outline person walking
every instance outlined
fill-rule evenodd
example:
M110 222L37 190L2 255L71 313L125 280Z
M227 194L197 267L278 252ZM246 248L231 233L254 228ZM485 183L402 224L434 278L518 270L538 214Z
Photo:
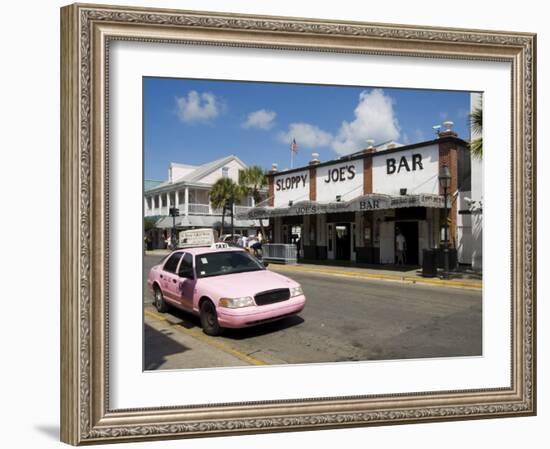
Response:
M243 248L246 249L247 247L247 237L243 234L238 238L237 243L238 246Z
M249 240L249 244L248 242L249 247L253 252L254 256L259 257L260 257L261 245L261 244L256 236L252 236Z
M406 260L405 259L405 254L407 246L406 245L406 240L404 236L401 232L399 228L397 228L396 233L396 246L397 264L402 265L404 265Z

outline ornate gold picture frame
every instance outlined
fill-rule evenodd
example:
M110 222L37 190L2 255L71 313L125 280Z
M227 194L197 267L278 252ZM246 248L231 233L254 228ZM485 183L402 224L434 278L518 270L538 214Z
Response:
M74 4L61 10L61 416L61 440L74 445L97 443L304 430L532 415L536 414L536 229L536 166L535 149L536 35L524 33L455 29L274 17ZM208 45L226 47L344 53L485 61L503 61L511 64L512 115L510 119L512 156L512 184L511 337L511 387L503 388L345 397L298 398L290 400L219 404L117 410L110 407L109 366L109 269L108 220L109 185L108 58L110 45L117 40Z

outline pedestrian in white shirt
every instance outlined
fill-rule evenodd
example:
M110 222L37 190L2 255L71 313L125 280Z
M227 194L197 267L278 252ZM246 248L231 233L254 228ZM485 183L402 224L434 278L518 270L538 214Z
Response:
M405 263L406 241L405 237L404 237L399 228L397 228L396 233L397 231L396 240L396 246L397 264L404 265Z

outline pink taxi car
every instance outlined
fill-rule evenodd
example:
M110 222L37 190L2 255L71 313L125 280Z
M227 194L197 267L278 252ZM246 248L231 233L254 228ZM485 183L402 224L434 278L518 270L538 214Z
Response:
M267 270L262 263L242 249L228 248L193 247L174 251L150 270L147 284L154 297L154 304L159 312L165 312L170 305L200 316L201 324L204 332L209 335L218 335L226 328L240 328L252 326L276 320L299 313L304 307L306 300L301 287L298 283L282 275Z

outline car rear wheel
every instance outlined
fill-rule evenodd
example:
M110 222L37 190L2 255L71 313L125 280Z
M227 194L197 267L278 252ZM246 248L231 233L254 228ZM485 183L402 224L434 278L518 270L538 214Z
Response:
M213 336L216 336L221 334L223 330L219 324L217 316L216 309L213 303L208 300L204 300L200 307L200 315L201 325L205 334Z
M163 295L161 290L158 286L154 286L154 305L158 312L163 313L164 313L168 310L168 306L164 300Z

